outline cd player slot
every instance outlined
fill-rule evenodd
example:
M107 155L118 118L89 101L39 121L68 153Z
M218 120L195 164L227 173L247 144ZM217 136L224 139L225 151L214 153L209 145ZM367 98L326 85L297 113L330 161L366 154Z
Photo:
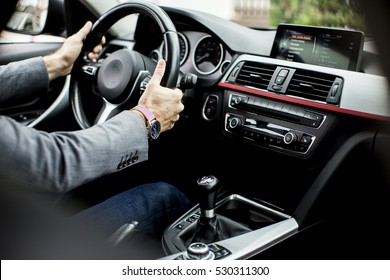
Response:
M284 112L271 109L264 108L250 105L248 105L247 110L254 113L259 114L260 114L271 117L276 117L276 118L292 122L297 123L301 123L300 119L297 117L288 113L284 113Z
M283 138L284 137L286 133L286 129L283 128L272 124L260 121L256 121L252 119L246 119L245 122L244 127L248 128L246 129L251 129L258 132L262 133L266 135Z
M325 118L325 116L305 109L299 106L293 105L287 104L289 103L280 102L259 97L249 97L236 94L232 94L230 97L230 101L229 103L230 107L262 115L276 118L294 123L312 127L317 128L321 125Z

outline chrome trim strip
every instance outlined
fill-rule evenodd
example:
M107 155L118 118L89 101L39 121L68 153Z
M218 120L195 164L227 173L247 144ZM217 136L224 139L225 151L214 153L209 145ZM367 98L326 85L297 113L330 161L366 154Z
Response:
M44 113L43 113L37 118L26 126L30 127L34 127L40 123L42 121L53 116L63 109L69 105L69 94L70 80L71 76L69 75L64 79L66 79L63 87L60 93L54 102L46 109Z
M294 218L290 218L276 223L260 229L214 243L215 244L222 246L229 250L231 254L222 259L227 260L246 259L259 253L288 238L298 232L298 224ZM182 252L160 258L164 260L173 260L186 252Z

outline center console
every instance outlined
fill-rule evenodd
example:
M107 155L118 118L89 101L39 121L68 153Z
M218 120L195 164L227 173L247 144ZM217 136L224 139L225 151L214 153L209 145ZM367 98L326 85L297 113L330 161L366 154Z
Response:
M209 205L211 209L205 209L205 203L201 202L186 213L166 229L163 238L163 247L167 255L164 259L174 259L178 260L195 259L246 259L293 235L298 229L298 225L294 218L281 212L237 194L233 194L219 200L215 205ZM210 230L207 220L211 221L212 227L214 226L212 220L214 216L219 220L219 224ZM210 176L206 176L201 179L207 179L216 177ZM207 199L205 201L211 201Z
M213 187L200 187L202 201L167 228L162 239L163 247L167 256L162 259L247 259L296 234L299 226L295 218L285 213L236 193L216 198L216 191ZM222 135L240 142L297 158L306 158L310 157L335 119L334 115L330 112L251 94L244 93L233 90L225 90L222 104ZM205 101L204 112L204 118L212 118L220 98L216 95L210 94ZM212 177L205 176L204 180L212 182ZM218 225L212 221L215 217L220 221Z
M299 226L295 218L264 203L260 203L236 193L217 198L216 191L218 183L214 176L206 176L198 180L201 202L186 213L167 228L162 239L163 247L167 256L162 259L175 259L179 260L194 259L248 259L297 233ZM328 130L333 124L336 118L332 112L309 107L295 103L294 104L260 95L245 93L233 90L225 90L222 103L219 95L211 94L206 98L203 109L203 117L208 120L213 120L219 107L221 108L222 134L236 143L253 145L261 149L265 149L295 158L307 158L312 155Z

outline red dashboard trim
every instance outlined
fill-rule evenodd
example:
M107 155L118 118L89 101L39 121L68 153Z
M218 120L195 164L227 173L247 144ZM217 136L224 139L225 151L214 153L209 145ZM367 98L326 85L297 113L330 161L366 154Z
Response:
M307 100L299 99L287 96L280 95L256 89L253 89L224 82L221 82L217 85L224 88L235 90L252 94L269 98L288 102L320 109L339 113L344 114L357 116L365 118L378 120L385 121L390 121L390 117L357 111L319 103L313 102Z

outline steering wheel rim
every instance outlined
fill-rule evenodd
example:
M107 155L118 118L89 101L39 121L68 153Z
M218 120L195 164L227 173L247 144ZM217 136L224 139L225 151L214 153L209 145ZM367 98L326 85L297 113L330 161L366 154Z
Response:
M103 99L103 106L95 120L94 124L103 122L122 111L130 108L130 97L133 103L138 100L142 92L142 88L148 80L153 72L156 65L155 61L133 50L122 49L113 53L103 61L102 66L98 63L93 63L86 59L87 55L94 47L100 43L103 37L112 25L124 17L134 13L145 14L154 20L160 28L163 35L164 43L166 47L163 56L166 63L166 67L164 76L161 82L162 86L172 88L176 87L179 75L180 59L180 52L179 41L175 26L165 11L158 6L148 1L133 1L126 3L120 4L114 7L101 16L94 24L90 32L84 42L83 49L73 68L71 75L72 79L70 90L70 101L73 113L79 126L84 129L92 126L87 118L82 104L81 91L79 86L80 78L85 83L87 79L91 84L91 88Z

